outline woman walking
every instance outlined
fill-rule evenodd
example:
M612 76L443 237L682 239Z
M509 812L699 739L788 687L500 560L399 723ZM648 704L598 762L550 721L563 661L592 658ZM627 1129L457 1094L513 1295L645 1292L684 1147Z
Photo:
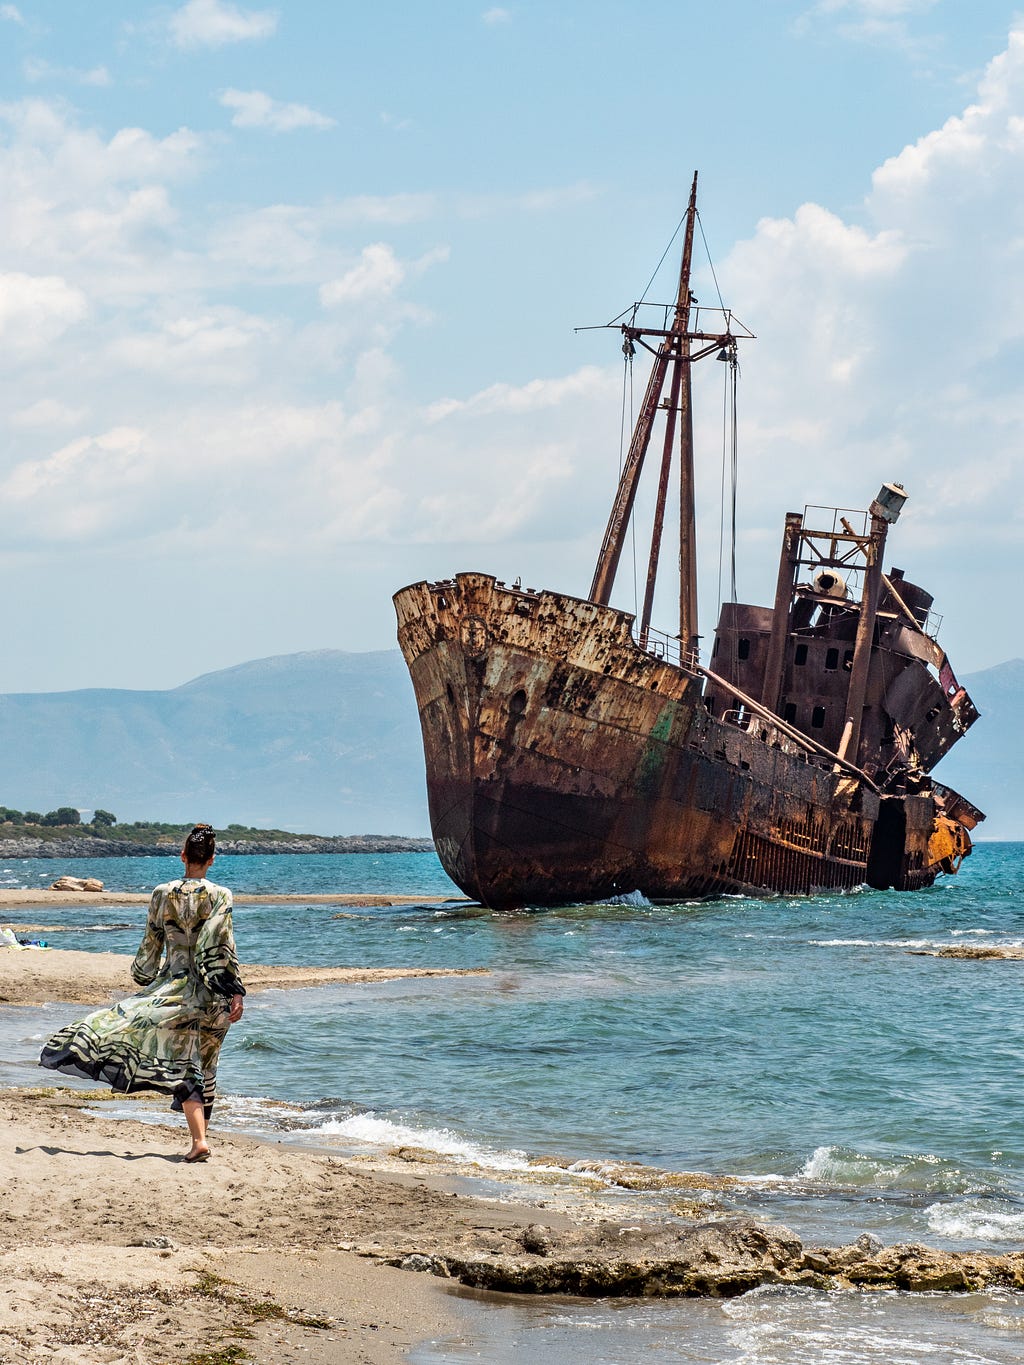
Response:
M112 1089L126 1093L149 1090L171 1094L173 1109L184 1113L192 1142L184 1160L203 1163L211 1154L205 1137L213 1103L219 1051L230 1024L241 1019L245 989L239 977L232 927L232 892L205 879L215 855L215 834L210 825L196 825L187 837L180 856L185 868L185 877L155 887L151 897L145 934L131 969L134 980L145 989L110 1008L99 1010L60 1030L46 1043L39 1061L43 1067L106 1082Z

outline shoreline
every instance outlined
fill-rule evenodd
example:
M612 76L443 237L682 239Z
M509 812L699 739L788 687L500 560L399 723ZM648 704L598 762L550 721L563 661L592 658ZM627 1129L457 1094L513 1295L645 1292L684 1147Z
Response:
M469 898L458 896L400 895L360 893L255 893L233 892L233 905L293 903L381 907L397 905L474 904ZM0 908L25 908L55 906L97 906L124 904L148 905L151 892L69 891L50 889L1 888L0 893Z
M0 947L0 1005L24 1008L60 1003L100 1006L140 990L129 974L133 955L57 949L16 949ZM485 968L401 968L301 967L243 963L240 970L248 991L254 993L271 989L298 989L334 984L378 983L407 978L468 976L488 974Z

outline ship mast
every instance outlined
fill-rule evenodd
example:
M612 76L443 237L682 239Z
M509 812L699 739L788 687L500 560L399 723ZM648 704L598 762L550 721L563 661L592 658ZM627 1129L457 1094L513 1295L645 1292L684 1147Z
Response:
M661 466L652 532L645 596L639 626L639 644L647 646L676 432L678 428L680 481L679 612L680 655L684 661L696 660L699 642L697 608L697 572L695 534L693 426L691 400L691 363L725 347L731 354L736 342L730 331L731 315L725 313L726 331L716 334L690 330L691 306L695 301L690 289L693 244L697 214L697 176L695 172L685 222L685 232L677 295L668 327L659 329L623 324L624 348L631 356L636 341L652 352L654 361L601 546L589 599L604 606L610 599L657 414L662 410L666 417ZM668 381L668 397L662 397ZM692 343L702 343L695 351Z

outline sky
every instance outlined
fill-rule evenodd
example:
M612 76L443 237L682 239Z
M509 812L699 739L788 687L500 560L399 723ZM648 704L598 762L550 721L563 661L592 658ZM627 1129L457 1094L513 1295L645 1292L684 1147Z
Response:
M672 239L698 169L702 233L694 289L704 304L721 296L757 337L741 349L737 557L740 600L771 603L784 513L811 504L865 507L883 481L900 480L910 495L887 558L935 595L943 643L961 675L1019 656L1024 344L1024 13L1000 0L646 0L525 0L521 3L289 0L289 4L0 2L0 569L5 583L0 693L98 687L169 688L210 670L294 650L394 648L393 592L408 583L473 570L585 596L617 478L622 423L646 382L638 359L630 381L615 331L574 329L607 322L640 297ZM702 635L712 634L718 592L724 367L709 361L695 375ZM671 298L678 238L647 297ZM671 581L660 586L655 625L676 628ZM613 601L631 610L635 580L626 555Z

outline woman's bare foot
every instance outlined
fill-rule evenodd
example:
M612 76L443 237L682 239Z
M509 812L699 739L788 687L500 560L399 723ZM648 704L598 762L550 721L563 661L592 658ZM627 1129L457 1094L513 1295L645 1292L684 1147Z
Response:
M211 1155L209 1147L204 1143L200 1144L194 1144L183 1160L189 1163L197 1163L207 1161Z

